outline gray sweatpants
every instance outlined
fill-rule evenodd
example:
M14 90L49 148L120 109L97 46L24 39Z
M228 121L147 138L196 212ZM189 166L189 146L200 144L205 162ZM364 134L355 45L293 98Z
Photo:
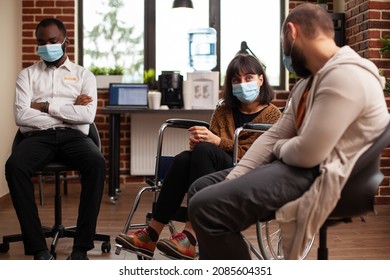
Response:
M204 176L195 181L191 186L188 193L189 204L188 209L189 219L192 223L198 239L200 259L250 259L250 252L240 232L259 221L274 219L275 211L288 202L296 199L308 190L319 173L318 166L311 168L300 168L287 165L278 160L269 164L257 167L246 174L233 180L224 180L231 169L227 169Z

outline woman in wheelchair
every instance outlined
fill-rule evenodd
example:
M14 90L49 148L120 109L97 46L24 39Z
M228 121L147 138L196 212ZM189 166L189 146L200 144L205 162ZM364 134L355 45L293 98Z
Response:
M274 93L268 82L264 71L259 60L255 57L247 54L237 54L228 66L225 79L223 93L223 102L218 105L213 114L210 123L210 129L200 126L190 127L189 146L189 151L184 151L177 155L164 180L152 218L148 227L126 234L122 233L116 238L116 242L126 249L144 254L152 257L156 247L163 253L173 258L186 259L194 259L196 255L195 248L197 242L191 223L187 222L182 232L172 235L170 239L163 239L159 240L159 236L165 226L179 208L192 182L204 175L231 167L233 163L233 140L235 129L248 122L275 123L281 114L279 109L271 103ZM240 133L237 159L241 158L258 136L258 133L248 132Z

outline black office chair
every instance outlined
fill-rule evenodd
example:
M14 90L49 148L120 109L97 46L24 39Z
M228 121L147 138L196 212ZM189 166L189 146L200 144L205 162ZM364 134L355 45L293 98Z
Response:
M65 165L60 162L52 162L36 172L35 175L50 174L55 176L55 186L54 209L54 225L51 227L43 227L42 229L45 237L49 237L53 238L50 248L51 253L55 259L56 257L56 248L58 240L65 237L74 238L76 231L76 226L66 227L62 224L61 188L61 176L63 176L69 171L76 171L73 167ZM14 235L3 236L3 243L0 244L0 253L6 253L9 249L9 243L22 241L23 239L21 234L16 234ZM111 249L110 236L108 235L95 233L94 240L103 242L101 246L102 252L109 252ZM90 124L89 136L100 149L101 149L100 137L95 123ZM13 143L13 148L24 138L23 134L18 130Z
M363 215L374 211L375 196L377 192L378 187L384 176L380 170L380 160L382 151L386 148L390 146L390 123L385 131L378 137L370 148L361 155L355 164L348 180L341 193L341 196L335 208L321 227L319 233L319 246L317 250L317 258L320 260L328 259L327 236L327 228L341 223L347 223L352 222L352 218L359 217L364 221ZM258 256L268 259L283 259L282 242L282 237L279 227L274 220L262 221L257 223L257 237L261 254L253 252ZM243 129L258 131L265 131L272 125L250 123L244 125ZM313 245L314 238L308 242L303 255L303 259L307 254ZM256 249L250 244L251 250Z
M390 123L385 131L378 137L370 148L361 155L355 164L347 182L342 191L340 200L338 202L335 208L321 228L319 234L319 246L317 252L317 258L320 260L324 260L328 259L327 237L327 231L328 227L336 225L340 223L347 223L352 222L352 218L359 217L364 221L363 216L374 211L375 196L379 185L383 179L384 176L380 169L380 161L382 152L385 148L390 146Z

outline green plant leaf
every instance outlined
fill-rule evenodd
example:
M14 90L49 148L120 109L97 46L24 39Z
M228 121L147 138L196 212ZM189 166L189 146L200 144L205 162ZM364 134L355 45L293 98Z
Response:
M91 66L89 69L94 75L108 75L108 68L106 67Z
M380 43L384 46L380 49L380 53L383 55L384 54L390 53L390 35L386 35L386 36L380 39Z

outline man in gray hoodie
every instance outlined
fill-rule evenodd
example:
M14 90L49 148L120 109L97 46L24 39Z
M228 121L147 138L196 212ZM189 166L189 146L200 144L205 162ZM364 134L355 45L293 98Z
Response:
M278 122L255 142L234 169L225 170L202 177L193 183L189 191L189 217L198 238L200 259L250 259L250 254L248 248L240 233L253 224L260 220L275 218L282 226L284 255L288 259L295 259L299 258L306 243L317 231L336 205L343 187L357 158L366 150L385 129L389 123L389 116L383 92L384 80L378 73L377 67L371 62L362 58L348 46L340 48L335 44L333 23L327 12L317 5L306 3L295 7L285 20L282 29L283 62L288 70L294 72L302 78L293 88L285 110Z

